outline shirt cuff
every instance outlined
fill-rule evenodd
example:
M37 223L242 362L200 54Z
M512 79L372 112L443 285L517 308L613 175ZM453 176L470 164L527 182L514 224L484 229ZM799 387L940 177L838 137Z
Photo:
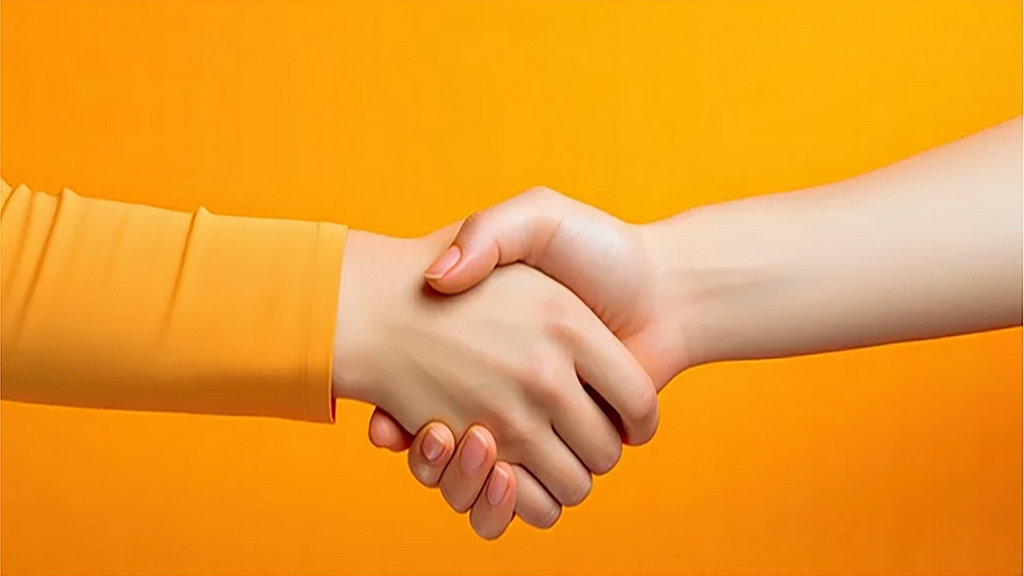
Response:
M319 223L314 248L314 267L311 281L308 311L308 325L302 395L305 419L312 422L333 423L335 419L335 401L332 386L333 352L340 288L340 284L347 226L329 223Z

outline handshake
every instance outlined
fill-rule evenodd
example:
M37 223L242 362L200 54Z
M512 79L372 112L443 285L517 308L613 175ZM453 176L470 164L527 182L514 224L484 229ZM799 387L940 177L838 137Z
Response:
M580 504L590 493L592 474L607 474L619 461L623 444L640 445L652 439L658 424L658 392L675 376L691 366L718 361L782 357L937 337L1021 325L1021 122L1015 121L876 172L828 186L695 209L653 224L633 225L546 188L533 189L424 238L405 240L350 230L344 257L332 376L335 396L377 405L369 426L373 444L396 451L409 449L409 468L424 486L439 487L452 509L469 513L473 529L484 538L500 537L515 515L543 529L556 523L562 507Z
M397 450L409 447L410 438L403 430L420 430L409 456L412 471L425 486L440 486L449 504L460 513L471 509L471 523L481 536L492 538L502 533L515 512L530 525L547 528L557 520L561 507L580 504L591 491L591 474L607 474L619 461L623 439L636 446L651 440L658 423L657 391L691 362L686 334L691 328L684 268L663 257L683 251L655 227L634 226L545 188L536 188L469 218L457 232L449 228L417 240L398 240L352 231L347 242L339 309L334 376L336 396L366 401L380 407L370 424L373 443ZM456 438L463 438L451 466Z
M417 239L387 238L328 224L183 213L83 198L66 189L59 198L2 182L4 237L3 400L99 408L266 416L330 422L334 401L321 387L329 371L332 396L376 405L369 436L376 446L409 453L410 470L423 485L438 486L453 509L470 514L473 529L484 538L500 537L515 515L543 529L555 524L563 506L578 505L590 494L592 475L608 473L618 462L623 444L640 445L652 439L658 425L658 393L673 378L691 366L721 361L786 357L1020 326L1022 317L1022 124L1019 118L874 172L829 185L691 209L656 223L633 225L546 188L537 188L470 216L465 222Z

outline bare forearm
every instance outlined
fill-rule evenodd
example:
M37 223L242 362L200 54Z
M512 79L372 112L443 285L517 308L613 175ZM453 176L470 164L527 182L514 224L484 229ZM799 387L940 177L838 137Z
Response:
M665 287L682 320L680 324L692 363L789 356L960 334L1021 325L1022 309L1022 122L1018 119L857 178L809 190L761 197L694 210L648 227Z

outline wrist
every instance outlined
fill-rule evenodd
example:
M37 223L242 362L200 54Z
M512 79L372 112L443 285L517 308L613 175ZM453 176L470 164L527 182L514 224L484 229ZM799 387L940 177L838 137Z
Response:
M665 313L666 335L673 343L664 350L671 359L675 373L703 364L736 358L737 351L729 349L734 342L728 335L740 315L729 313L729 309L742 302L749 303L756 295L756 285L764 283L756 277L766 271L764 266L749 266L748 256L736 247L735 231L730 229L715 205L692 209L667 219L643 226L655 272L659 307Z
M791 220L779 220L770 205L741 201L697 208L651 226L651 235L662 284L670 290L665 306L687 344L690 366L721 361L743 360L784 356L805 348L803 331L793 331L794 324L814 320L803 314L794 317L794 304L803 301L799 295L813 296L812 280L794 256L814 243L813 237L798 229Z
M383 260L383 237L359 231L350 231L346 242L339 290L333 354L332 377L332 389L336 398L372 402L376 380L376 348L373 344L375 326L379 325L378 314L387 307L382 305L385 299L377 288L381 281L378 270L385 266L373 267L371 262Z
M653 271L655 288L653 297L659 314L657 335L659 355L667 362L664 368L670 378L691 367L704 363L706 355L705 344L700 327L703 321L700 308L701 302L693 290L693 283L690 279L693 267L691 255L686 247L692 241L686 237L688 232L682 214L672 218L640 226Z
M401 239L360 231L350 231L346 245L341 277L333 353L332 388L336 398L355 400L377 405L386 405L390 388L396 383L390 374L402 359L401 343L395 342L396 327L422 324L410 318L417 313L417 299L425 288L422 274L436 255L450 242L456 231L452 226L416 239Z

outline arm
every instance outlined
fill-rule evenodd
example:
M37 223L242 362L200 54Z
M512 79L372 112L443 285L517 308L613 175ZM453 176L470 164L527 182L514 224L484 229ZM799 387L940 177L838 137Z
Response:
M67 189L58 198L20 186L14 191L4 182L2 217L2 399L71 406L278 417L320 422L333 420L334 403L331 393L331 353L346 227L332 224L218 216L201 209L192 214L80 197Z
M885 168L849 180L812 189L702 207L651 225L632 225L548 190L538 189L470 217L454 242L459 258L452 264L427 271L428 282L442 293L457 293L473 285L498 265L523 260L571 288L626 342L660 385L689 366L707 362L788 356L952 335L1021 325L1022 287L1022 122L1020 118Z
M338 225L195 214L81 198L67 190L59 197L3 186L2 331L3 399L68 406L282 417L321 422L333 420L334 396L384 406L412 431L435 419L463 435L473 422L487 426L499 443L468 455L478 463L464 477L485 478L499 498L487 511L510 520L518 492L519 515L538 526L552 524L561 505L573 505L588 497L592 472L604 473L616 464L622 449L619 433L578 382L582 376L620 413L634 442L650 439L657 424L657 395L643 369L591 311L562 286L526 267L508 267L472 294L456 299L440 299L425 291L421 272L455 231L442 231L420 239L400 240L362 232L350 233ZM490 473L497 456L509 463ZM475 498L463 502L463 511L473 507Z
M855 179L803 191L771 195L695 209L658 223L634 226L547 189L535 189L469 217L451 246L425 274L432 287L451 295L468 289L498 266L522 260L571 288L619 336L652 377L659 389L685 368L707 362L790 356L1020 326L1022 317L1022 123L1020 118ZM378 409L371 421L371 438L376 445L401 450L410 445L387 414ZM413 474L428 487L445 469L447 457L430 460L420 451L422 431L408 456ZM473 525L493 533L501 519L496 516ZM463 444L482 441L476 437L463 440Z
M854 179L803 191L761 197L693 210L647 228L667 311L680 319L679 342L690 342L689 363L791 356L1020 326L1022 318L1022 124L1017 120Z

